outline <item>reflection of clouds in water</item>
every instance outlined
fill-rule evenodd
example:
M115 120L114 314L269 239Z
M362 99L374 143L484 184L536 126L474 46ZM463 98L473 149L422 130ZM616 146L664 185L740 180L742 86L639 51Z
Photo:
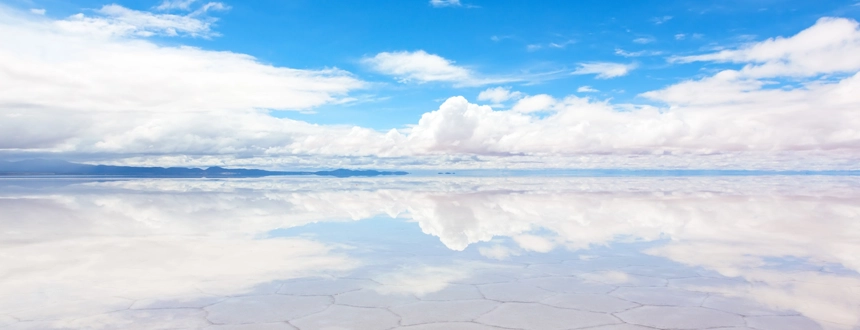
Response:
M223 283L216 291L239 293L261 283L308 275L313 271L346 270L357 264L320 243L301 239L257 239L273 229L296 227L319 221L351 221L383 215L414 220L424 233L438 237L448 248L459 251L479 242L478 251L484 257L501 260L522 254L547 252L556 249L582 250L620 242L657 241L666 242L645 252L691 266L703 267L721 275L746 279L740 284L695 284L689 288L752 299L775 308L793 309L813 318L849 325L860 324L855 312L860 304L860 283L855 273L824 273L810 270L792 271L768 268L773 258L793 257L815 268L836 264L855 271L860 270L860 192L858 179L807 177L757 178L514 178L391 179L135 180L74 185L44 194L31 193L25 198L0 198L4 269L13 281L3 281L6 298L49 283L55 288L46 296L31 296L22 302L3 301L4 306L26 307L28 301L53 301L67 303L91 294L123 293L124 297L101 300L93 309L121 308L132 299L161 296L195 296L195 283ZM468 266L424 266L380 273L380 293L428 294L473 275ZM603 283L621 285L632 280L622 269L581 275ZM145 284L117 289L123 283L135 281ZM493 237L511 237L494 242Z
M466 265L452 266L434 266L423 265L412 267L405 267L393 272L382 274L374 279L385 285L376 288L376 291L385 294L414 294L420 296L430 293L437 292L443 289L453 282L467 278L471 275L471 271Z
M0 273L4 273L0 288L0 310L23 320L58 320L50 326L87 327L93 324L66 323L70 318L129 308L136 301L150 299L193 300L210 292L225 295L243 294L263 283L305 276L315 276L327 271L344 271L358 267L358 262L322 243L300 238L255 239L251 232L232 229L261 222L272 221L288 213L289 204L277 215L270 209L278 204L264 199L244 199L236 195L193 194L132 194L112 190L77 194L52 194L19 198L0 198L0 226L3 243L0 247ZM252 217L242 217L240 207L248 207Z
M103 298L115 297L124 299L126 308L135 300L159 297L172 297L176 299L187 299L201 295L201 289L233 295L242 293L261 283L303 276L316 275L325 270L347 270L355 267L357 262L331 252L324 244L300 239L269 239L263 240L219 239L188 237L100 237L97 236L3 247L4 270L2 310L12 311L26 319L36 319L60 317L63 309L68 307L83 308L87 306L63 306L91 303L100 304ZM54 315L58 306L60 315Z
M496 244L489 247L483 246L478 248L479 254L485 257L492 259L500 260L504 260L512 256L516 256L520 255L520 252L514 249L505 246L500 244Z

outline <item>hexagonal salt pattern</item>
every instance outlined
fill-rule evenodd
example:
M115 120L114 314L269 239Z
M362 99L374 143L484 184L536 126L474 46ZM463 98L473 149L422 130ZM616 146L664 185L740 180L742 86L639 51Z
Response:
M614 324L612 325L608 325L588 328L586 329L590 330L651 330L655 329L655 328L629 324ZM722 328L719 330L733 330L729 329Z
M371 289L361 289L363 290L352 291L340 294L334 296L336 304L348 306L361 307L368 307L385 308L407 304L419 301L416 297L410 294L400 293L383 294Z
M748 326L761 330L813 330L822 329L821 325L805 317L799 316L759 316L755 317L750 317L746 318ZM860 312L860 308L858 308L858 312Z
M556 293L520 282L515 282L511 283L505 283L481 285L479 289L486 299L509 302L537 302L557 294Z
M498 330L501 328L476 323L462 322L442 322L438 323L432 323L409 326L405 326L396 328L398 330Z
M716 295L712 295L706 299L702 305L704 307L720 310L744 316L761 316L784 315L796 315L799 313L792 311L783 311L772 309L749 300L733 297L728 297Z
M741 326L745 324L743 319L740 315L698 307L645 306L614 314L626 323L662 329L701 329L722 327Z
M202 295L204 296L190 297L169 297L157 299L145 299L136 301L131 305L130 309L156 309L179 308L202 308L217 303L226 299L225 297Z
M302 330L333 330L348 329L379 330L390 329L398 325L399 317L388 310L373 308L365 308L335 305L325 310L325 311L290 321L291 324Z
M282 322L319 312L324 310L333 302L331 297L323 296L301 296L270 295L266 296L252 296L231 298L219 303L203 308L209 313L207 317L213 324L236 324Z
M794 306L779 300L795 298L770 295L770 291L762 291L757 279L731 278L712 270L669 263L653 256L640 256L631 252L579 257L575 254L567 261L561 253L548 257L524 254L501 262L473 258L470 250L453 252L449 255L422 256L416 248L407 253L387 250L383 262L367 256L367 264L352 270L300 273L303 279L269 278L256 285L234 285L218 280L195 283L184 290L161 297L109 295L90 304L82 304L82 299L52 299L39 308L21 308L12 303L0 307L0 329L144 329L271 330L353 329L464 330L516 329L521 330L585 329L596 330L696 329L747 330L853 329L851 325L842 326L824 322L818 323L796 311L765 305ZM857 296L857 285L837 289ZM423 272L415 265L428 267L436 272ZM64 319L60 314L76 315Z
M611 313L620 312L642 305L635 303L611 296L600 294L562 294L540 301L545 304L557 307L604 313Z
M369 280L353 279L307 279L305 280L297 280L285 282L277 292L278 294L297 295L317 296L321 295L325 296L360 290L360 289L377 285L376 283Z
M405 325L411 325L427 323L440 322L471 321L497 307L501 303L485 300L461 300L457 301L432 301L420 302L391 308L390 310L402 317L400 324Z
M294 330L298 329L288 323L280 322L275 323L263 323L249 324L227 325L213 325L202 329L204 330Z
M91 316L79 319L69 322L66 326L72 329L127 329L131 330L138 329L142 330L155 329L166 329L199 328L210 324L205 318L205 314L202 310L196 309L155 309L153 310L128 310Z
M419 299L427 301L438 300L466 300L483 299L484 297L478 289L478 288L473 285L461 284L451 284L438 291L418 295Z
M588 280L602 283L610 285L620 286L643 287L647 286L658 287L666 286L667 281L661 278L646 276L632 274L616 270L612 270L610 271L601 271L579 274L578 277Z
M557 276L552 277L547 277L522 280L521 283L526 283L545 290L562 293L607 293L615 289L617 287L597 282L583 280L575 277Z
M623 299L644 305L667 306L700 306L708 295L704 293L689 291L674 288L656 287L623 287L613 291L610 295Z
M506 328L537 330L571 329L620 323L619 319L606 314L566 309L533 303L505 303L492 311L480 317L476 321L480 323Z

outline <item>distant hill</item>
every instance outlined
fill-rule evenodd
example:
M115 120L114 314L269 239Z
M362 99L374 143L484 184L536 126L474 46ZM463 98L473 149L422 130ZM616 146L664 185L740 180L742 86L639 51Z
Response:
M33 159L13 162L0 161L0 176L21 176L58 175L93 176L147 177L194 178L219 178L313 175L321 176L348 177L361 176L366 177L392 175L404 175L408 172L396 171L357 170L340 169L329 171L270 171L254 169L243 169L239 168L231 169L219 167L210 167L205 169L176 167L146 167L95 165L73 163L60 160Z

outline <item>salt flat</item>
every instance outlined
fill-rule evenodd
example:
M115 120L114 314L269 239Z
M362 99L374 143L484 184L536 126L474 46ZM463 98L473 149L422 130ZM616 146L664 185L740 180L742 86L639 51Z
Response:
M3 179L0 186L0 328L9 329L679 329L855 329L860 320L860 177L755 176L751 177L664 177L574 178L570 177L322 178L85 180L81 179Z

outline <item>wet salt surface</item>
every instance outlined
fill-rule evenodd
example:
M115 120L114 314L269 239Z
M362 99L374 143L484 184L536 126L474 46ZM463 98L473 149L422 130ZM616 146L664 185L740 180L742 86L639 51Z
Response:
M119 180L108 181L17 179L0 179L0 329L615 329L858 329L860 318L860 177L789 177L695 178L392 178L359 179Z

